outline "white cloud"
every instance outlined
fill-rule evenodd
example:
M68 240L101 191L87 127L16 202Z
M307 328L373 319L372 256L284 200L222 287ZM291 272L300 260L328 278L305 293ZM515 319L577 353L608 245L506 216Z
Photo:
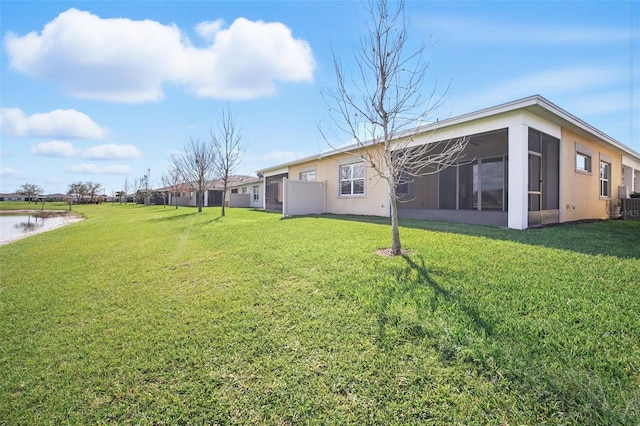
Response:
M93 164L80 164L68 168L68 172L83 174L105 174L126 175L132 173L132 167L125 165L120 165L100 166Z
M15 136L56 137L71 138L101 139L107 136L108 130L100 126L96 123L87 115L73 109L64 110L60 109L45 113L37 113L27 117L20 108L2 108L0 111L0 129L3 134Z
M12 177L17 177L21 176L21 175L20 171L10 167L0 167L0 176L9 178Z
M196 30L206 43L205 47L195 47L176 25L164 25L152 20L136 21L128 19L103 19L90 13L72 8L62 13L44 27L40 33L32 32L23 36L8 33L4 40L11 68L36 78L53 81L71 96L117 102L139 102L160 100L163 96L162 86L166 83L182 84L197 96L227 99L247 99L274 93L276 81L312 82L315 63L309 43L293 37L289 28L280 23L268 23L238 18L225 30L222 21L204 22L196 26Z
M30 153L32 154L53 157L73 157L76 153L76 151L71 143L62 141L51 141L41 143L31 148Z
M217 20L215 21L209 21L200 23L195 26L196 30L200 37L207 41L211 42L215 40L215 36L222 30L224 24L223 20Z
M78 156L82 158L94 160L127 159L142 157L142 152L136 147L132 145L124 145L108 144L82 149L75 148L71 143L62 141L52 141L41 143L31 148L30 153L36 155L55 157L74 157Z
M294 39L289 28L280 23L266 23L262 21L250 21L244 18L237 18L228 29L216 31L212 45L205 49L188 48L189 62L185 63L182 80L189 90L201 97L218 97L234 99L247 99L272 94L275 90L275 81L311 82L315 63L309 44L304 41Z
M594 44L627 42L640 37L640 32L635 28L615 28L571 25L555 26L538 22L534 25L529 24L519 21L515 24L510 22L473 18L465 16L428 16L418 20L419 24L429 31L446 37L447 40L452 40L477 43L542 44Z
M123 159L138 158L142 156L142 152L136 147L132 145L126 145L106 144L85 149L81 151L81 156L82 158L98 160L113 159Z

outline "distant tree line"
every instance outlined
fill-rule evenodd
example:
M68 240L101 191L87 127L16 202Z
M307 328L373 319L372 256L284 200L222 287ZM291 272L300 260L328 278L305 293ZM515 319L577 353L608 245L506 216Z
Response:
M91 181L83 182L79 181L69 185L67 193L70 196L69 203L82 204L98 204L105 201L103 196L99 195L99 192L102 188L102 184L95 182L89 182Z

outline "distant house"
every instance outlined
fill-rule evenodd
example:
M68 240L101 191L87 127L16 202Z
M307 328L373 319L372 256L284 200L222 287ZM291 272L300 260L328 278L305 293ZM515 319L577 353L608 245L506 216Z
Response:
M9 193L5 194L0 194L0 201L27 201L28 199L29 198L24 195L15 193Z
M262 186L261 179L255 176L237 175L232 175L228 183L227 193L225 197L225 205L228 207L249 207L262 208L262 196L261 198ZM197 206L196 192L187 184L182 183L177 185L169 187L165 187L154 190L158 194L156 200L162 200L163 193L168 205L189 206ZM216 206L222 206L222 199L223 185L221 180L213 180L207 184L207 188L203 195L203 207ZM156 204L162 204L162 202L156 201Z
M262 191L262 179L257 177L245 176L241 176L237 179L234 179L229 185L225 199L227 200L227 206L232 207L241 207L262 208L262 199L261 195Z
M65 202L71 197L66 194L56 193L52 194L48 194L43 196L46 202Z
M399 188L403 195L399 208L399 217L493 225L522 229L542 224L567 222L584 219L604 219L617 216L621 198L626 198L632 192L640 192L640 154L538 95L525 98L423 126L413 136L414 144L437 144L454 138L469 137L463 161L436 174L416 178ZM335 150L257 171L264 176L263 209L281 211L284 215L317 214L323 213L390 216L390 201L387 185L360 157L356 146L342 150Z
M62 202L68 200L69 196L65 194L55 193L53 194L39 195L35 197L39 203L42 199L46 202ZM0 201L36 201L31 199L31 197L15 193L8 194L0 194Z

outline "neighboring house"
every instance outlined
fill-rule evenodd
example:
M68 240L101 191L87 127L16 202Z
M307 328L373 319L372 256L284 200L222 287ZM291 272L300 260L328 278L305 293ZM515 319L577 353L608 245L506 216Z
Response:
M604 219L617 216L621 198L626 198L631 192L640 192L640 154L622 144L540 96L536 95L423 126L413 137L413 144L437 143L467 136L469 142L459 163L436 174L416 178L398 189L403 195L399 207L399 217L493 225L521 229L542 224L574 221L584 219ZM359 157L357 147L341 150L335 150L257 171L264 176L264 209L282 211L284 215L317 214L323 213L390 216L390 200L386 183Z
M9 193L5 194L0 194L0 201L27 201L28 196L27 198L25 195L14 193Z
M44 195L45 201L50 202L65 202L70 198L67 194L57 193L53 193L55 194L50 194Z
M261 186L261 179L253 176L239 175L232 175L229 180L225 202L226 207L249 207L262 208ZM187 184L180 184L172 187L166 187L154 190L154 193L165 193L168 205L189 206L197 206L196 192ZM216 206L222 206L222 199L223 185L220 180L215 180L208 183L207 187L203 195L203 207ZM152 202L155 200L163 200L161 196L152 197ZM163 201L155 201L160 205Z
M234 179L229 182L229 186L227 190L226 201L228 207L263 208L263 203L261 195L262 191L262 179L257 177L247 176L234 176Z

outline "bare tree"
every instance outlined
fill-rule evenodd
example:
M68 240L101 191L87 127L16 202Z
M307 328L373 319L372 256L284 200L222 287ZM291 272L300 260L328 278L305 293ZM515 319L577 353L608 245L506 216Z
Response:
M169 188L169 194L174 205L176 209L178 208L177 199L180 193L179 186L180 180L180 176L174 166L171 166L169 170L161 176L162 184L165 188Z
M236 126L228 107L222 111L218 124L217 132L210 131L211 140L216 152L215 165L215 173L221 182L223 187L222 194L222 203L221 216L225 217L225 200L229 182L231 177L237 168L241 165L246 147L241 140L241 135Z
M84 198L88 193L88 188L86 183L79 181L69 185L68 189L67 194L75 198L77 204L81 203L84 199Z
M208 184L212 181L215 175L216 152L213 144L209 141L194 139L191 138L189 142L184 144L182 151L171 155L169 160L173 169L175 169L181 180L193 190L196 194L196 200L198 212L202 212L203 196Z
M143 198L143 204L146 206L150 204L150 199L152 195L153 191L151 186L150 175L150 169L147 169L146 175L145 173L142 178L139 179L140 185L140 192Z
M102 184L88 181L90 182L85 183L88 195L90 196L90 200L92 203L95 202L96 195L98 191L102 188Z
M30 202L32 201L36 203L38 202L38 196L43 194L44 190L39 186L35 184L26 183L21 185L16 192L17 193L24 196L29 200L26 200ZM43 203L43 209L44 207L44 201Z
M398 201L397 187L417 177L437 173L458 161L467 143L466 138L433 143L421 140L419 144L414 137L429 131L425 124L430 122L435 111L443 103L445 91L440 95L435 85L425 96L422 87L429 65L425 60L426 45L422 45L414 52L406 54L407 30L404 1L392 2L388 0L369 0L367 7L368 18L364 35L354 53L357 69L354 77L347 74L334 54L334 65L337 82L337 88L325 90L323 95L329 107L329 113L336 126L355 140L355 145L348 152L360 158L382 179L387 182L391 208L392 240L391 253L396 256L402 253L398 224Z
M130 186L129 182L127 178L125 178L122 189L121 194L121 198L123 193L124 197L124 201L125 205L127 204L128 192L130 188ZM122 197L120 200L120 203L122 203Z
M136 204L140 204L139 184L139 179L134 179L133 183L133 187L134 201Z

